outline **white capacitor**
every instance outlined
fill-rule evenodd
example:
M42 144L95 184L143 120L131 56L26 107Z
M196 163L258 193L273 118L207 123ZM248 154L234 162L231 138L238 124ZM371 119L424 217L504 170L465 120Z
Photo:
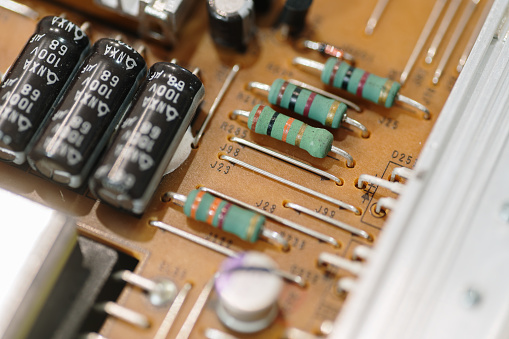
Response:
M215 288L219 298L217 309L218 316L225 326L235 331L243 333L253 333L267 328L277 316L279 309L277 303L283 284L282 277L273 271L277 269L276 262L263 253L255 252L247 252L235 257L227 259L222 263L219 274L215 283Z

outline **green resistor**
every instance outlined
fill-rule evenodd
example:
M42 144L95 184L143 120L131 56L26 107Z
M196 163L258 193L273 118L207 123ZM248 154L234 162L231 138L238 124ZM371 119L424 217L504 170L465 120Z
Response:
M241 110L236 110L232 113L234 117L240 115L248 118L248 127L256 133L267 135L305 150L312 156L320 158L324 158L329 152L333 152L346 158L348 167L354 167L353 159L350 154L332 145L333 141L333 134L324 129L312 127L298 120L275 111L270 107L263 105L256 105L250 112Z
M291 110L303 116L319 122L326 127L338 128L343 121L361 130L364 137L370 136L365 126L347 116L347 110L348 106L344 103L326 97L285 80L278 78L273 82L271 86L257 82L249 82L248 89L255 88L268 92L268 101L272 104Z
M202 190L197 189L190 192L187 197L183 195L171 192L166 193L173 199L184 203L184 214L193 219L204 222L226 232L233 234L242 239L249 242L256 242L262 235L275 240L281 244L285 249L289 244L276 232L265 229L264 226L266 219L262 215L235 205Z
M401 84L395 81L377 76L363 70L355 67L348 63L335 58L329 58L325 64L297 56L293 61L294 64L300 65L316 69L321 71L321 81L326 84L337 88L345 90L352 94L388 108L392 107L395 101L403 102L424 112L424 119L430 119L430 112L425 106L411 99L400 94Z

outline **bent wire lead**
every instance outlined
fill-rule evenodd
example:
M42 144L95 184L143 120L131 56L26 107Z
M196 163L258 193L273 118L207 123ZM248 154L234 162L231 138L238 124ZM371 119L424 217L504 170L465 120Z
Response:
M335 58L329 58L325 64L316 61L301 57L297 57L293 59L293 64L298 65L317 70L321 72L321 81L325 84L344 90L350 93L382 106L389 108L393 106L394 102L401 102L422 111L424 119L430 119L430 112L425 106L414 100L400 94L401 84L395 81L377 76Z
M275 151L262 146L250 141L237 137L231 137L230 141L249 147L258 151L274 157L298 167L311 172L323 178L326 178L335 182L339 185L343 185L343 181L337 177L329 173L312 166L300 161L294 159Z
M351 233L352 234L363 238L367 240L372 241L372 237L365 231L328 217L309 209L297 204L289 202L284 202L284 207L290 208L298 212L301 212L308 215L325 222L330 224L341 229Z
M234 158L225 155L221 155L219 159L228 161L232 163L248 169L262 175L277 181L293 188L301 191L311 195L315 197L331 203L356 214L359 215L361 214L360 210L354 206L339 200L335 199L324 194L313 190L298 184L286 179L280 177L247 163Z

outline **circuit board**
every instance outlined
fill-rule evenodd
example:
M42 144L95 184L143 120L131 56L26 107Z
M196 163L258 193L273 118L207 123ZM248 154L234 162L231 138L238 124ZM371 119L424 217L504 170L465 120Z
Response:
M134 273L150 279L170 278L180 290L188 283L192 286L169 331L167 338L177 337L200 294L227 256L149 224L157 220L236 252L259 251L274 259L280 270L304 278L305 287L286 281L278 300L279 312L275 321L267 329L251 334L241 334L226 327L216 316L217 295L212 292L193 327L189 328L191 338L202 338L207 329L216 329L239 338L281 338L289 327L318 335L324 321L333 321L341 311L347 294L338 294L336 287L339 278L356 276L347 271L318 265L318 256L325 251L351 260L356 246L375 246L391 210L375 211L377 201L384 197L397 198L397 194L373 183L357 188L359 177L365 174L388 180L396 167L412 169L458 76L456 66L489 1L479 3L462 34L437 85L432 80L437 64L454 30L448 30L432 64L425 64L423 50L400 93L426 106L432 114L428 121L418 109L401 104L386 108L322 83L318 74L292 64L294 57L303 57L324 63L328 57L304 47L303 40L327 42L341 48L355 58L355 66L389 79L398 80L434 5L434 1L390 1L373 33L367 36L363 30L377 1L349 1L315 0L309 10L303 31L296 37L286 37L275 24L285 2L274 0L269 11L256 14L256 35L243 53L216 45L210 35L205 1L197 1L178 36L178 41L171 49L152 41L143 40L121 26L53 2L27 1L22 2L38 12L40 17L65 13L67 19L79 25L86 21L90 22L88 33L91 41L121 35L124 42L136 47L145 45L144 57L148 66L160 61L178 60L178 64L190 70L197 68L205 89L205 97L192 124L192 130L195 135L234 65L239 65L239 70L218 106L199 144L176 170L164 176L145 212L139 217L102 203L86 188L73 190L47 180L27 165L18 166L0 162L0 187L75 217L80 235L107 245L138 260ZM250 110L257 104L269 105L265 93L247 88L249 82L271 83L277 78L296 79L355 102L362 110L348 109L348 116L362 123L369 131L369 137L363 137L359 131L344 124L338 129L329 129L334 135L333 145L353 155L355 166L350 169L343 158L333 153L322 159L312 157L306 151L252 131L242 117L233 118L233 110ZM268 219L265 227L282 235L290 245L288 251L269 241L248 242L186 216L181 206L165 198L166 191L186 195L198 187L206 187L335 239L337 247ZM158 331L171 305L153 306L143 291L127 284L116 301L120 305L144 315L150 322L149 328L141 328L110 316L96 332L108 338L152 338ZM38 22L0 8L0 70L7 71L35 29ZM241 138L274 150L336 176L338 183L232 141L233 137ZM241 163L250 164L280 177L356 207L358 214L255 172ZM288 207L288 203L297 204L368 233L369 239L358 236ZM468 4L464 0L450 26L455 27ZM311 126L321 127L316 121L299 117ZM224 160L224 155L240 162ZM290 116L290 110L278 109Z

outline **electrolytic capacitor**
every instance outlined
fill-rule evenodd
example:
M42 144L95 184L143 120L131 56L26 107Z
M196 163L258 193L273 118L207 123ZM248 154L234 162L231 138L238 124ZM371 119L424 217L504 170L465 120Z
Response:
M90 180L89 187L96 196L110 204L138 214L142 213L149 202L170 160L181 141L204 96L204 86L198 77L189 71L173 63L162 62L154 64L150 69L147 78L138 90L128 111L125 116L117 134L113 140Z
M256 105L250 112L241 110L236 110L232 113L234 117L240 115L248 118L248 127L256 133L270 136L274 138L296 146L307 151L311 155L318 158L324 158L331 151L346 158L348 167L354 167L353 157L346 152L332 145L334 139L332 133L325 129L312 127L300 121L275 111L270 107L262 105Z
M277 272L277 264L268 256L259 252L246 252L234 257L226 259L222 264L215 281L215 288L219 300L216 310L218 317L225 326L235 331L243 333L252 333L260 331L270 326L277 316L279 309L277 302L283 287L282 277Z
M45 176L55 181L75 188L81 185L118 123L126 106L130 101L138 84L146 72L146 64L142 56L131 47L122 42L113 39L105 38L96 42L92 48L92 52L82 64L76 76L65 92L62 99L34 143L28 156L29 164Z
M289 34L294 36L299 34L305 26L305 20L309 9L312 3L312 0L287 0L285 4L281 15L280 22L283 26L283 27Z
M35 31L14 63L5 76L0 89L0 158L18 164L24 163L28 144L60 95L63 89L75 72L90 46L89 40L85 33L77 26L71 22L61 17L51 16L40 20Z
M209 14L210 32L215 43L222 46L239 50L244 51L254 34L255 28L255 17L253 0L208 0L207 5Z
M272 104L291 110L303 116L319 122L326 127L337 128L344 122L360 129L364 137L370 135L365 126L347 116L347 105L343 103L326 97L288 82L282 79L275 79L271 86L256 82L249 82L248 89L255 88L268 92L268 101Z
M335 58L329 58L325 64L304 58L300 57L296 57L293 61L294 64L303 66L315 69L321 72L321 81L326 84L346 91L357 96L388 108L392 107L395 101L400 101L420 110L423 111L425 120L430 118L430 112L425 106L409 98L398 93L402 85L395 81L385 78L380 77L355 67L348 63Z
M200 189L197 189L190 192L187 197L183 195L172 192L167 192L164 196L168 196L175 201L179 201L184 204L184 214L193 219L204 222L210 225L229 233L233 234L242 239L249 242L256 242L261 236L275 240L282 245L283 249L288 249L288 245L285 239L279 234L264 227L266 219L263 215L240 207L227 201L217 197Z

